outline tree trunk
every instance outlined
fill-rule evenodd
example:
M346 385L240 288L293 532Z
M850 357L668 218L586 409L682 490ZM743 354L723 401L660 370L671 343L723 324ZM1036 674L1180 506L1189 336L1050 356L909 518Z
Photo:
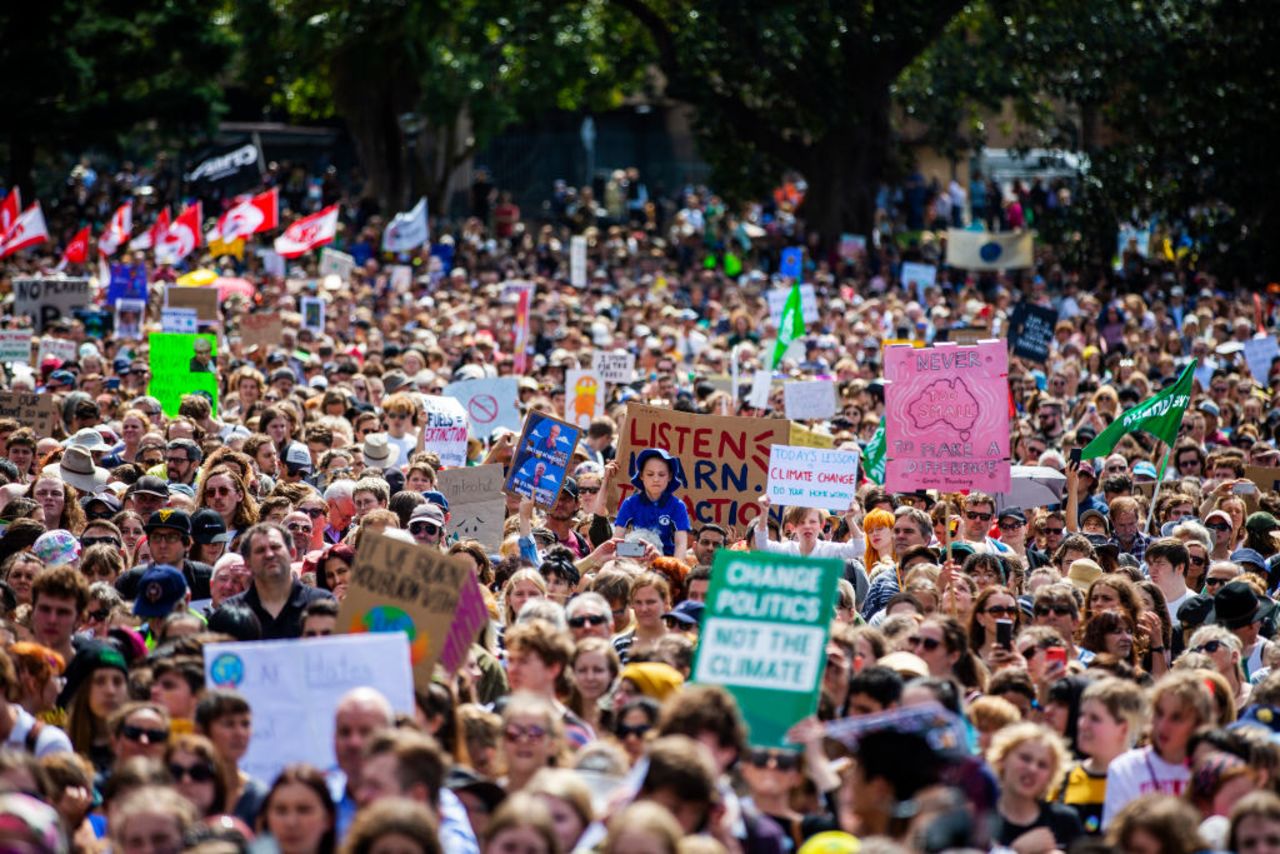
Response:
M389 80L383 85L376 85L360 74L361 66L336 57L332 61L330 80L336 111L345 121L354 143L358 158L366 174L365 196L375 198L383 214L389 216L397 212L406 192L409 174L406 168L405 144L398 117L412 102L412 93L407 91L401 81Z
M9 136L9 161L8 188L20 187L25 206L30 204L36 197L33 175L35 162L35 147L30 135L20 131L12 131Z

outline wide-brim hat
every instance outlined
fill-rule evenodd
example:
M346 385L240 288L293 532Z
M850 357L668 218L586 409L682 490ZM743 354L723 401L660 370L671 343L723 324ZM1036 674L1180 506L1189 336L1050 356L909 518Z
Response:
M1257 621L1264 620L1275 610L1277 604L1263 597L1259 597L1248 583L1241 581L1232 581L1223 585L1214 595L1214 607L1206 620L1231 630L1238 629Z
M44 476L58 478L83 492L96 493L102 490L111 475L107 470L95 465L89 450L79 445L72 445L67 447L58 463L47 466L41 471Z

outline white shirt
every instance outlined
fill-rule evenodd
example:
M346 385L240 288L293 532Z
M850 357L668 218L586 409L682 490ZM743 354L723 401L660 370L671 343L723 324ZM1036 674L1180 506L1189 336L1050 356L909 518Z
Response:
M1175 765L1166 762L1158 756L1153 748L1145 747L1128 751L1113 760L1108 768L1106 778L1106 791L1102 819L1102 828L1106 829L1122 809L1131 801L1144 794L1157 793L1181 795L1190 777L1190 772L1185 763Z
M57 727L49 724L44 724L36 740L34 755L38 758L54 753L63 752L71 752L73 748L69 739L65 732ZM26 752L26 739L36 721L32 715L20 706L14 705L17 715L14 725L5 742L5 746L15 748L21 752Z
M807 556L817 558L861 559L865 552L865 540L859 536L846 543L837 543L821 540L816 540L813 551ZM769 540L767 525L761 524L756 526L755 546L757 550L768 551L774 553L800 556L801 552L799 541L793 540L781 542Z

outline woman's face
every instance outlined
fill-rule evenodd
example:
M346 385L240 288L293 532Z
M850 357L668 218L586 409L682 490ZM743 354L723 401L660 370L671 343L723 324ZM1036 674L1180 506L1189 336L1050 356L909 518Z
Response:
M33 582L42 565L32 560L21 559L11 567L6 579L13 590L19 605L31 603L31 592Z
M1033 740L1028 740L1020 743L1006 755L1001 776L1001 787L1021 797L1036 800L1041 799L1049 784L1055 769L1055 757L1049 747Z
M319 849L321 841L330 828L330 818L319 795L308 786L300 783L290 783L277 788L266 806L265 828L275 837L281 854L313 854Z
M121 520L120 528L126 547L131 551L135 548L145 532L140 520L130 517Z
M616 729L619 740L633 764L645 754L645 736L653 726L644 710L634 709L624 715Z
M242 411L247 409L257 402L260 397L260 389L258 383L254 380L250 378L242 378L238 384L237 388L240 398Z
M1120 611L1122 607L1120 597L1117 591L1108 585L1102 584L1096 584L1089 593L1089 603L1091 615L1106 611Z
M977 616L986 633L989 642L994 642L998 620L1006 620L1015 621L1016 616L1017 604L1011 595L1002 591L988 597L982 607L982 612Z
M346 562L339 558L329 557L324 566L326 578L335 597L340 600L346 595L351 568Z
M560 798L544 794L537 795L547 806L550 812L556 835L560 842L562 851L569 852L574 850L577 842L585 829L585 825L576 810L566 801Z
M218 474L209 478L205 484L204 501L205 505L216 511L226 520L233 518L238 506L243 499L242 493L236 483L228 474Z
M128 683L125 674L115 668L100 668L94 672L90 680L88 704L91 712L100 719L105 719L122 706L127 698Z
M1153 746L1161 757L1168 761L1180 761L1185 753L1187 743L1198 723L1196 716L1171 694L1165 694L1155 705L1153 712L1151 737Z
M667 606L658 589L654 587L642 587L633 592L630 603L637 625L641 628L651 630L663 628L662 615L666 610Z
M289 440L290 430L290 423L288 419L283 417L275 417L267 425L267 434L277 446L282 445Z
M563 606L574 591L568 580L562 575L558 573L552 573L545 576L548 589L547 595L549 599Z
M1088 756L1105 757L1114 756L1126 749L1128 742L1128 725L1113 717L1104 704L1097 700L1088 700L1082 703L1078 717L1077 740L1080 751Z
M1280 821L1263 815L1249 814L1240 818L1236 824L1235 839L1236 844L1233 850L1238 854L1280 854Z
M31 497L42 507L47 526L57 527L62 515L65 499L64 486L60 480L49 478L41 478L36 481Z
M1109 632L1105 636L1106 652L1119 657L1123 660L1128 660L1133 648L1133 632L1126 622L1118 628Z
M425 473L418 469L414 469L405 479L406 488L411 491L416 492L423 492L431 489L431 482Z
M508 595L512 615L518 615L526 602L531 599L544 597L543 591L532 581L525 579L517 582L513 585Z
M146 432L147 426L142 420L135 416L128 416L123 419L121 426L122 437L126 445L135 445Z
M120 854L175 854L183 849L183 837L181 825L173 816L163 811L158 810L154 812L143 812L130 816L125 826L118 834Z
M583 696L592 700L597 700L606 693L613 679L608 660L602 652L586 652L578 655L573 667L574 680Z
M799 754L788 751L753 749L740 765L744 780L753 796L762 797L785 797L801 781L801 774L799 770Z
M151 708L144 708L133 712L123 721L120 734L113 742L116 758L119 762L138 756L158 760L162 758L169 735L169 728L158 712Z
M238 763L246 753L252 736L252 719L249 713L230 713L217 718L210 724L208 736L220 754L227 760Z
M524 826L510 826L500 831L492 837L485 849L483 854L551 854L541 834L532 827Z
M867 534L873 547L879 555L893 555L893 540L892 529L888 527L877 527L869 530Z
M194 804L202 815L209 815L214 811L216 795L215 777L216 769L207 759L194 753L178 750L173 753L169 760L168 767L176 790Z
M519 774L530 775L538 769L546 766L554 751L553 739L545 718L539 715L518 713L511 716L505 725L503 733L504 754L509 769Z

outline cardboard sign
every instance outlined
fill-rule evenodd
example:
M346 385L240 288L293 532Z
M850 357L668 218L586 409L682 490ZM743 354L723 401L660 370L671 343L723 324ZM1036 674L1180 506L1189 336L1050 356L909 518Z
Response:
M820 448L829 449L834 447L834 437L830 435L811 429L799 424L792 423L790 426L788 444L808 448Z
M859 474L859 455L857 451L827 450L775 444L771 449L769 476L766 493L772 503L790 506L814 507L836 512L844 512L855 498Z
M565 418L568 422L585 429L592 421L604 415L606 392L605 385L601 378L589 370L571 369L565 371Z
M319 768L335 767L333 728L336 707L343 695L354 688L368 686L384 695L396 711L412 715L414 703L408 644L401 634L361 634L299 640L216 643L203 647L206 685L239 691L253 708L253 731L247 752L238 767L258 779L273 780L285 765L303 762Z
M161 315L161 328L163 332L182 333L194 333L198 331L199 320L197 310L190 308L163 308Z
M742 552L722 549L716 552L692 674L694 683L724 686L736 699L748 726L752 746L797 750L799 746L785 742L785 735L795 722L816 713L829 628L834 612L836 586L843 573L843 560L817 559L761 552Z
M516 448L508 479L504 488L507 493L531 499L540 507L548 509L554 505L562 488L572 454L583 432L572 425L541 413L531 412L527 418Z
M517 432L522 428L523 420L518 404L518 379L514 377L501 377L459 381L448 384L443 391L444 395L459 401L470 423L473 435L487 440L496 429L504 428Z
M302 319L302 328L310 330L314 335L323 335L325 326L325 301L319 297L301 297L300 304Z
M926 290L935 284L938 270L936 266L913 262L903 262L901 272L901 280L908 293L914 293L917 301L924 305L926 301Z
M834 380L813 380L811 381L792 381L784 383L785 414L788 419L802 421L827 419L833 417L837 410L837 398Z
M1254 380L1264 388L1269 388L1269 377L1274 359L1280 356L1280 345L1275 337L1251 338L1243 343L1244 356L1249 370Z
M197 317L200 322L215 323L219 321L220 317L218 291L216 287L208 286L191 287L181 286L167 286L165 293L165 307L178 308L194 308L197 313Z
M957 327L940 330L935 340L950 343L966 346L973 346L984 340L992 340L992 334L990 329L982 327Z
M632 382L635 377L635 355L628 352L624 353L595 351L592 356L592 363L591 372L607 383L624 384Z
M588 242L586 236L582 235L571 236L570 247L570 283L573 287L582 288L587 287L587 258Z
M973 347L945 344L923 349L892 347L885 351L885 399L887 458L885 487L892 492L907 492L922 489L938 489L943 491L976 490L994 494L1008 492L1010 485L1008 394L1007 376L1008 350L1001 341L984 341Z
M198 391L206 391L212 399L213 413L217 414L218 388L217 375L214 368L217 352L216 336L209 334L152 333L149 337L149 364L151 375L147 393L158 399L166 416L176 417L182 396ZM208 357L204 358L204 348L197 354L196 341L208 342Z
M54 359L63 364L76 361L78 357L78 351L76 343L72 340L47 337L41 337L39 341L37 357L37 365L43 364L46 359Z
M330 275L336 275L344 282L348 282L351 274L357 265L353 255L328 247L322 248L318 271L321 278Z
M394 632L407 635L415 685L422 690L430 683L436 662L442 662L450 629L465 587L475 582L474 573L461 559L448 556L436 548L373 534L362 537L349 578L348 591L340 606L337 630L350 634Z
M476 540L491 552L496 552L502 541L506 507L503 491L504 478L503 467L497 464L444 469L438 473L438 489L449 502L448 538L450 543L470 539Z
M43 332L48 325L61 318L71 318L75 309L85 307L90 303L92 295L90 279L85 278L17 278L13 280L14 314L18 316L31 316L36 333Z
M815 289L812 284L802 284L800 288L802 317L806 324L818 323L819 313ZM768 304L770 318L772 325L776 328L780 326L783 312L790 289L770 289L765 294Z
M0 362L30 364L33 334L31 329L2 329L0 333Z
M421 428L426 434L423 443L423 449L437 454L444 466L464 466L466 462L468 429L467 416L461 405L456 399L442 396L422 396L427 423Z
M142 324L146 309L146 302L136 299L121 299L115 303L115 312L114 331L116 339L131 341L141 340L143 336L142 329ZM194 331L194 314L192 320L192 329L183 331Z
M772 371L768 369L759 369L754 372L747 400L748 405L756 409L768 409L770 404L770 398L772 391Z
M0 392L0 417L15 419L21 425L31 427L39 437L52 436L56 425L60 420L53 395L21 392Z
M1245 465L1245 478L1254 483L1261 492L1280 492L1280 468L1252 465Z
M649 446L663 448L680 459L689 486L676 493L686 504L692 524L744 525L760 513L756 499L765 489L768 472L769 450L773 444L786 444L790 425L786 420L725 416L697 415L632 402L628 404L626 421L617 456L619 467L626 474L613 480L608 498L610 513L635 489L629 480L636 455Z
M280 345L283 341L284 323L280 316L272 314L245 314L240 317L239 325L241 340L244 346L248 347L255 346L262 348L269 348Z
M1054 333L1058 318L1058 312L1054 309L1022 302L1014 308L1010 318L1008 339L1014 356L1043 364L1047 363L1054 339Z

